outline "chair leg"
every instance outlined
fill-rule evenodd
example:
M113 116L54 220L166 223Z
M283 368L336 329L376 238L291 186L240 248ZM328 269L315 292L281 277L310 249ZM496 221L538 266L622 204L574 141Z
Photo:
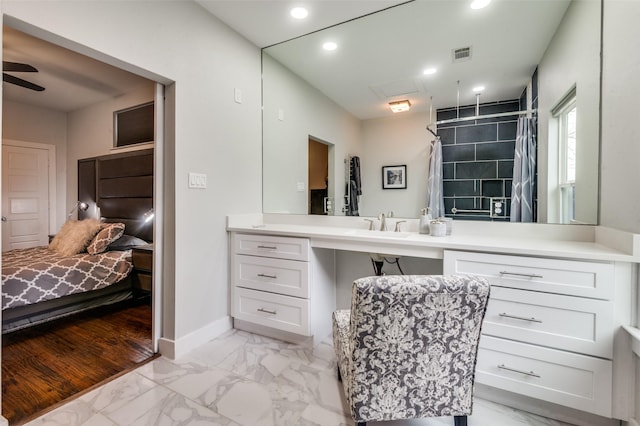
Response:
M465 415L463 416L454 416L454 426L467 426L467 416Z

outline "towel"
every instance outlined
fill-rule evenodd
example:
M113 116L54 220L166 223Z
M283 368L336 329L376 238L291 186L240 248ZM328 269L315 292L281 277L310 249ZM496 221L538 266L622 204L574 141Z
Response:
M349 195L348 200L348 207L346 213L347 216L359 216L358 198L362 193L361 187L360 164L360 159L356 155L350 158L349 172L350 173L347 191Z
M360 164L360 159L357 155L351 158L350 165L350 180L354 182L356 190L356 195L362 195L361 185Z

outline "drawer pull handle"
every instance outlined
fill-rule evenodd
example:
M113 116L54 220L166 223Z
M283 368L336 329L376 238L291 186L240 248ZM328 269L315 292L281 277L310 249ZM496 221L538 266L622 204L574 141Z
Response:
M541 378L541 376L532 371L525 371L508 367L503 364L497 366L499 367L497 368L513 372L519 373L525 375L534 377L539 378Z
M260 312L266 313L274 315L278 314L277 313L277 311L273 310L269 310L262 308L258 308L257 311Z
M502 275L509 275L522 277L531 278L543 278L543 276L538 274L533 274L521 273L505 271L500 271L499 274Z
M500 313L499 316L507 318L520 320L527 321L531 322L542 323L542 320L540 320L534 317L529 318L515 315L511 315L506 313Z
M277 246L272 246L258 245L257 248L260 249L276 250L277 248Z
M276 275L272 275L260 273L256 275L258 276L258 277L274 279L278 278L277 277Z

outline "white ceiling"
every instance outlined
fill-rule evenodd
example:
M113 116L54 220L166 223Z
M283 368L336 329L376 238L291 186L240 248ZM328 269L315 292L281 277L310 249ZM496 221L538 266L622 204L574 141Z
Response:
M199 4L257 46L262 48L288 40L359 17L396 5L407 2L407 0L194 0ZM309 16L303 20L296 20L290 16L290 9L297 6L303 6L309 11Z
M149 80L16 30L5 24L3 34L3 60L30 64L38 69L39 73L8 73L44 87L45 91L37 92L3 82L3 95L4 99L64 112L69 112L131 91L145 84L149 84ZM205 0L197 2L259 47L276 43L402 2L395 0L340 0L313 0L305 2L314 17L303 22L295 22L289 17L288 10L292 2L279 0L239 1Z
M38 69L38 73L8 72L12 75L44 87L44 91L38 92L3 82L3 99L63 112L69 112L134 91L144 85L149 85L150 81L144 78L29 35L4 25L3 30L3 60L29 64Z
M388 115L387 102L396 96L379 95L395 86L413 86L414 93L407 95L416 109L426 109L432 97L434 107L455 106L457 85L460 80L461 104L475 103L475 96L467 94L469 86L480 82L488 86L480 101L517 97L538 63L570 0L494 0L485 10L473 11L468 7L469 0L416 0L411 2L384 0L194 0L258 47L273 46L268 49L270 53L328 96L362 119ZM9 84L3 84L3 97L7 99L68 112L133 90L149 81L143 78L17 31L5 25L3 40L3 60L28 63L39 69L39 73L11 73L46 88L45 92L35 92ZM467 45L473 48L473 60L460 64L451 64L451 49ZM329 35L340 43L339 49L329 54L317 51L318 43ZM289 8L302 4L311 12L305 21L296 21L289 16ZM438 67L438 73L428 78L421 76L422 68L431 65Z
M471 0L416 0L356 20L264 49L273 57L360 119L378 118L391 115L388 105L390 101L408 99L414 112L456 106L460 95L460 105L474 105L477 99L471 88L481 85L486 87L479 99L480 103L519 98L539 63L569 4L569 0L493 0L487 8L473 11L469 6ZM471 47L471 60L453 63L452 50L464 47ZM328 40L336 41L340 47L332 52L322 51L321 44ZM435 75L424 76L423 70L434 66L437 70Z

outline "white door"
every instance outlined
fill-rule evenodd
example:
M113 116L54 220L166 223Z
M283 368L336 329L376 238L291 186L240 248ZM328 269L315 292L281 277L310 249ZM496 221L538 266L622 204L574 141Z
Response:
M2 251L48 245L49 216L49 152L45 149L7 145L2 145Z

